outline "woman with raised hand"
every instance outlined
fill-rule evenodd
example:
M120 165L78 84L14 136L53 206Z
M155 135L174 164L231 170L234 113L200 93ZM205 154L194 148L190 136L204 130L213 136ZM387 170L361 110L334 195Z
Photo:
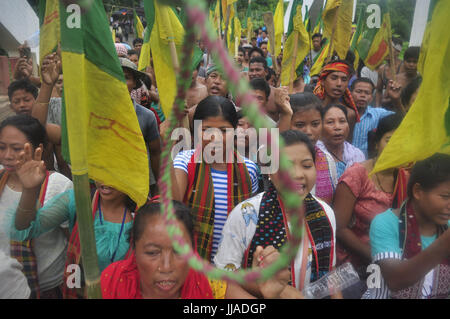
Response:
M417 299L448 298L450 294L450 155L438 153L428 158L416 163L412 169L407 190L408 197L399 209L389 209L385 212L376 216L370 225L370 237L372 261L380 266L382 278L380 287L370 288L364 297L371 298Z
M199 256L211 262L215 254L220 240L223 226L230 211L239 203L255 194L258 188L258 174L257 165L237 152L234 143L235 132L238 122L237 113L233 104L230 100L219 96L209 96L200 102L195 110L194 121L201 121L201 125L195 129L199 140L195 142L195 148L178 153L174 160L172 177L173 183L172 188L174 199L185 202L190 208L194 221L194 239Z
M19 204L15 210L15 218L12 227L11 237L20 240L25 240L36 238L48 232L59 228L61 223L68 221L70 237L67 252L62 252L62 263L67 265L76 264L81 265L80 260L81 256L76 211L75 195L73 189L66 191L47 202L40 209L36 209L36 203L39 194L38 190L45 181L46 172L40 158L42 152L40 148L33 150L29 144L25 144L24 148L13 165L18 179L23 185L23 191L21 195ZM92 197L92 217L94 221L94 229L96 241L96 247L100 271L104 269L111 263L125 258L130 249L127 233L131 229L136 205L131 201L127 195L99 182L96 182L96 190ZM58 279L60 284L63 278L63 298L72 298L85 297L84 283L80 289L70 288L66 285L67 277L72 273L58 272Z
M0 125L0 163L3 167L0 171L0 232L9 238L10 226L15 222L10 220L13 211L19 211L21 215L28 216L31 212L30 208L23 206L20 201L21 197L30 195L30 205L35 209L37 203L41 206L46 205L51 199L73 187L72 182L61 174L55 172L47 171L46 167L40 162L42 151L47 141L46 129L36 119L28 115L17 115L5 119ZM5 255L15 257L23 266L23 271L27 278L31 293L31 298L57 298L61 296L60 286L63 278L67 241L65 233L67 226L62 219L55 224L53 228L32 237L22 236L12 241L4 249ZM30 160L33 153L39 175L38 183L30 184L31 180L27 178L21 178L21 171L16 165L17 161L25 156L25 151Z
M152 203L142 206L137 213L131 236L134 252L128 259L116 262L107 267L101 274L101 291L104 299L232 299L255 298L238 285L224 281L210 279L205 275L191 268L186 260L175 252L167 230L167 226L159 203ZM173 201L174 213L176 220L176 226L181 230L182 238L194 249L194 227L189 208L180 202ZM271 279L258 285L259 292L266 298L277 298L289 280L288 270L284 269ZM266 267L278 258L279 254L272 246L264 249L259 247L254 256L255 261L254 266Z

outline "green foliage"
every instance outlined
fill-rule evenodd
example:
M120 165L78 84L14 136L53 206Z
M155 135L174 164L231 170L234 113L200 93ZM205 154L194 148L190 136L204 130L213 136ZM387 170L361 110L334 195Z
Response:
M391 20L392 33L394 37L400 37L404 42L409 40L411 32L415 6L415 0L388 0L388 4ZM382 2L379 0L358 0L357 5L357 13L361 6L366 7L370 4Z
M270 11L274 13L278 2L278 0L252 0L252 17L254 28L255 29L264 25L262 13ZM237 6L238 18L242 21L245 15L248 5L248 0L239 0L236 2ZM285 2L285 10L286 8L289 2Z

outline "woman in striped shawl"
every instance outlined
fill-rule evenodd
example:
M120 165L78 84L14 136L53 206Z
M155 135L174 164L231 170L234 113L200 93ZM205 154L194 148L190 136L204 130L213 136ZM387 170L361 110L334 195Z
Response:
M195 148L181 152L174 158L173 189L174 199L185 202L190 208L194 221L194 244L200 256L210 262L214 256L221 238L222 229L229 213L238 203L250 197L258 190L258 176L256 164L250 160L241 156L235 149L234 140L235 131L238 121L237 113L233 104L228 99L218 96L209 96L199 103L194 114L194 121L200 121L194 127Z

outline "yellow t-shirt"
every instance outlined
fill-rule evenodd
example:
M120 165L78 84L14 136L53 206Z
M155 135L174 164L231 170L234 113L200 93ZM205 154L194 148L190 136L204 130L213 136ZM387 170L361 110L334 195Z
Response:
M214 299L225 299L225 296L227 288L227 283L226 281L218 280L208 279L209 282L211 287Z

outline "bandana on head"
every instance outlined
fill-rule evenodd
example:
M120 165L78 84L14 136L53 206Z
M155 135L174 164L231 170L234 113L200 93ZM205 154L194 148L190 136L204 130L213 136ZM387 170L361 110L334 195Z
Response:
M119 57L127 57L128 52L125 46L125 45L119 43L115 43L115 48L117 53Z
M349 76L351 75L350 68L348 65L342 62L335 62L326 65L323 67L320 73L319 79L313 93L322 100L326 99L325 98L325 91L324 87L322 83L328 75L334 72L342 72ZM346 87L343 97L344 104L348 107L352 108L356 114L356 118L357 122L360 122L360 117L353 99L349 89Z
M218 66L215 64L210 64L207 66L206 75L208 76L212 73L219 70Z

